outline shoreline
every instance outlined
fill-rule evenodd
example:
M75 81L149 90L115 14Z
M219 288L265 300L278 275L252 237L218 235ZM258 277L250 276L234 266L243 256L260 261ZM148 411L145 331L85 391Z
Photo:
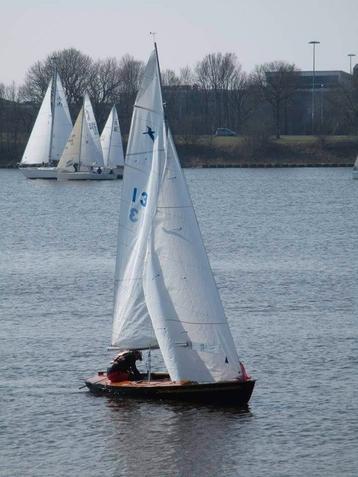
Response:
M228 137L200 136L176 136L175 140L181 164L183 168L277 168L300 167L353 167L358 151L358 136L282 136L280 139L244 136ZM4 159L5 151L0 151L0 168L7 169L17 168L17 165L21 158L23 152L7 151L7 159Z

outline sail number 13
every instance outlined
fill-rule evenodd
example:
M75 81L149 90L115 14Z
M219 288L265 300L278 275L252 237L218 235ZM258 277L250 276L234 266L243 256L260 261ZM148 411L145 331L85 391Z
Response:
M138 211L139 206L144 207L146 207L147 204L148 194L145 192L140 193L137 188L133 188L132 199L132 205L136 204L136 206L132 206L130 209L129 214L129 218L132 222L136 222L138 219L139 209Z

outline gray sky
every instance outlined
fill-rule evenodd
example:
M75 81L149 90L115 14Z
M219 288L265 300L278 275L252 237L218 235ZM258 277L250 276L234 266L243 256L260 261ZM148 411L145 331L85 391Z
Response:
M192 66L206 54L212 52L235 52L245 71L250 72L255 65L274 60L284 60L295 63L300 69L312 69L312 47L306 43L311 40L321 40L317 53L316 69L336 69L349 70L348 53L358 53L358 0L150 0L0 0L0 57L1 61L0 81L7 84L14 80L21 84L27 70L35 61L44 59L52 51L69 47L74 47L96 59L114 56L119 58L127 52L139 59L146 60L152 48L149 31L159 32L157 38L162 69L170 68L176 70L188 64Z

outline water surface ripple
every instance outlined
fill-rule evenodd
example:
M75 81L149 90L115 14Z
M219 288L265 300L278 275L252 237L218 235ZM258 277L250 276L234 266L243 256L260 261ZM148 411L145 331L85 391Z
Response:
M253 169L185 170L186 175L214 273L240 355L258 382L248 411L191 405L111 400L78 389L85 377L106 366L111 356L106 349L110 340L114 265L121 182L81 183L59 183L48 181L26 181L18 171L0 170L0 288L1 306L0 329L0 476L207 476L298 477L303 475L332 477L357 475L358 421L357 268L358 232L357 227L358 181L352 181L349 168L304 169Z

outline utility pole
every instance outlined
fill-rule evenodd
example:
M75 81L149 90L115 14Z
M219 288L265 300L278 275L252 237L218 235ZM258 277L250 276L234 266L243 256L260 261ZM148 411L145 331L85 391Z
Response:
M355 54L351 53L347 55L349 57L350 67L350 73L352 76L352 57L354 57L357 55Z
M315 49L316 45L320 44L320 42L315 40L309 42L313 47L313 65L312 86L312 95L311 116L311 120L312 122L311 127L312 131L312 135L314 134L315 114Z

